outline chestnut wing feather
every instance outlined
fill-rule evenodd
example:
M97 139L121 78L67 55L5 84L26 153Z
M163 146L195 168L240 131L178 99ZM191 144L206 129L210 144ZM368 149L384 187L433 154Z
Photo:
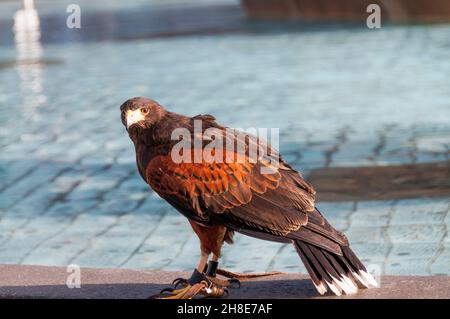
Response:
M232 224L236 228L248 228L283 236L298 229L307 223L307 213L314 210L314 190L301 177L298 173L287 166L282 165L270 174L262 174L262 168L269 165L260 160L253 164L248 161L201 163L174 163L169 155L160 155L153 158L149 163L146 170L146 180L155 191L188 217L206 224L212 219L217 219ZM234 153L235 158L240 156Z
M338 254L342 254L340 245L348 245L347 238L331 226L315 207L315 191L299 174L279 157L280 162L276 169L267 162L258 157L256 161L243 160L237 152L231 154L224 149L222 161L193 163L175 163L167 152L155 156L149 161L144 175L147 182L159 195L187 217L203 225L212 225L215 221L226 225L230 228L257 237L275 241L298 240L304 241ZM254 139L246 139L246 147L251 143L260 143ZM234 158L231 163L224 158ZM264 168L272 168L268 174Z

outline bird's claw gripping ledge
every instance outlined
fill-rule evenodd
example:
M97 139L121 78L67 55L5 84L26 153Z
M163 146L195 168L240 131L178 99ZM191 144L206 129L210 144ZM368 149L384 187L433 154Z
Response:
M218 262L216 261L210 260L207 265L206 269L205 270L205 274L209 280L213 282L213 283L222 287L233 288L240 288L241 284L239 280L235 278L225 279L225 280L217 278L216 276L219 269L218 266Z
M241 284L239 280L234 278L228 279L223 280L216 277L210 277L212 278L208 278L215 284L224 287L231 288L235 289L234 288L238 289L241 288Z
M201 294L204 298L219 298L228 296L228 291L227 287L222 286L213 282L205 273L201 273L195 269L192 275L189 279L177 278L173 281L172 286L164 289L158 294L150 297L152 299L191 299ZM181 289L177 287L182 286Z
M209 261L203 272L199 272L196 268L189 279L181 278L174 279L172 283L172 287L165 288L157 295L151 297L149 298L168 299L190 299L200 295L211 298L219 298L228 296L228 288L240 288L241 284L240 279L245 281L252 278L277 275L281 272L274 272L250 274L243 274L235 273L222 269L218 268L218 261ZM217 274L221 275L229 278L225 279L217 278Z
M182 286L187 286L189 284L187 279L183 278L175 278L177 279L173 280L172 284L175 290L176 289L181 285ZM163 289L163 291L167 289L171 289L170 288L167 288Z

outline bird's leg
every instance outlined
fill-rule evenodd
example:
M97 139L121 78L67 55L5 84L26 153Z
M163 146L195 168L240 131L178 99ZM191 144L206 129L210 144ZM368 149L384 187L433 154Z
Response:
M204 270L206 268L209 256L210 255L202 252L201 254L201 258L197 267L197 270L202 273Z
M174 287L163 289L160 294L153 297L167 299L191 299L198 295L202 295L206 297L222 297L228 294L226 288L214 284L203 272L206 268L209 255L202 252L200 262L189 279L178 278L174 280L173 285ZM177 287L181 285L181 289Z
M240 288L240 281L236 278L225 279L221 279L217 277L218 272L219 256L215 254L214 253L212 258L208 263L208 265L206 271L205 270L206 275L213 283L222 287L235 288Z
M224 287L233 288L240 288L241 285L240 282L254 278L281 274L281 272L277 272L255 273L247 274L235 273L224 269L218 268L219 261L219 256L214 254L213 255L212 259L208 262L208 266L205 272L208 277L211 281L217 285ZM229 279L221 279L216 276L220 275Z

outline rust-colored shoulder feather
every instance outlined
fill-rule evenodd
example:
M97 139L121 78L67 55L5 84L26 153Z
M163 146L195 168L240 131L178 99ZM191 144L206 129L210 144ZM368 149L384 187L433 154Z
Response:
M219 220L233 228L240 230L245 229L256 230L272 234L284 236L306 224L308 219L307 214L314 211L314 199L315 191L297 172L281 161L278 167L261 157L251 158L248 153L230 152L224 149L221 161L206 162L204 158L200 163L175 163L169 154L163 154L156 156L148 163L145 174L146 180L154 190L189 218L205 224ZM246 143L247 151L250 143L259 143L252 137L245 140L236 139L236 143ZM224 133L225 137L230 138L229 133Z

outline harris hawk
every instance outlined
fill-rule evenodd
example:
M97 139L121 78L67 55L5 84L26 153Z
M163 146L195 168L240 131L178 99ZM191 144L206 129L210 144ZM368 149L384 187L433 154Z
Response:
M200 241L201 260L189 279L176 278L172 287L162 291L159 297L178 299L185 299L200 295L211 297L221 297L228 293L227 287L232 287L240 276L217 268L224 242L231 243L235 232L265 240L292 244L303 262L318 293L323 294L329 290L336 295L357 293L358 288L367 288L378 285L351 249L345 235L332 227L315 206L315 189L267 143L257 137L221 126L212 115L185 116L168 111L154 100L141 97L135 97L124 102L120 107L122 121L135 147L137 168L144 181L161 197L187 218ZM221 274L232 278L228 280L219 279L215 274ZM180 148L180 137L189 143ZM216 139L223 142L210 147ZM200 122L200 130L195 126Z

